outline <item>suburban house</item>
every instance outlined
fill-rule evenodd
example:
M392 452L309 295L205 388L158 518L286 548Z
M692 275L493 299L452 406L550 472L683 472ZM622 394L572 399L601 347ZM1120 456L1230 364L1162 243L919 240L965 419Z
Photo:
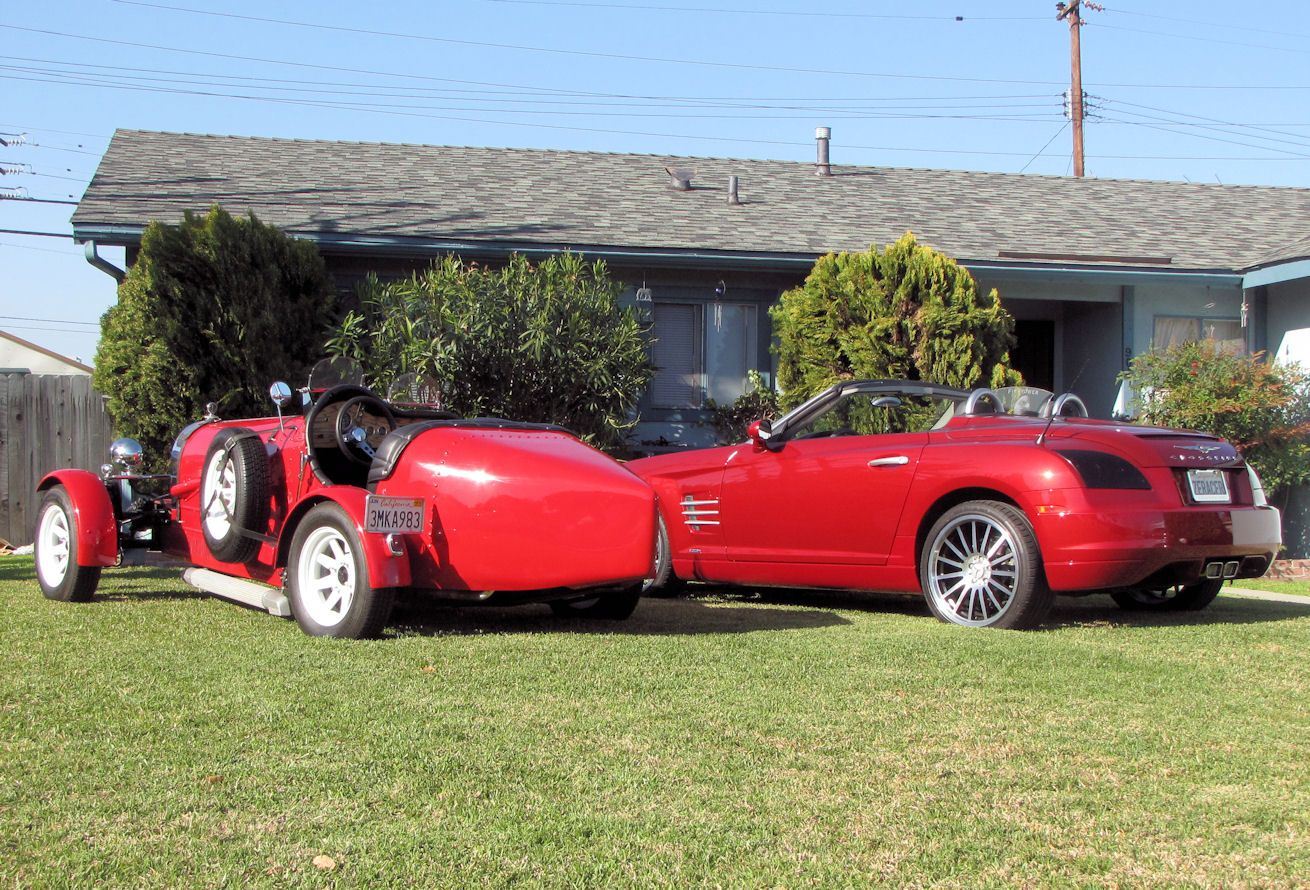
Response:
M13 373L24 373L42 375L89 375L93 372L91 367L74 358L68 357L16 336L0 329L0 374Z
M892 242L907 231L961 261L985 288L996 288L1018 324L1013 363L1033 385L1080 392L1098 417L1110 414L1118 375L1132 357L1156 345L1206 337L1248 351L1277 349L1288 330L1310 327L1310 189L1096 179L738 159L253 138L119 130L73 217L74 234L94 264L116 273L96 252L98 245L125 245L129 264L148 220L179 221L186 210L203 211L213 204L257 217L318 244L339 285L346 289L367 272L404 277L444 253L494 263L515 252L534 258L569 249L606 261L632 301L652 312L658 375L644 400L638 437L647 444L706 443L702 407L707 397L726 402L742 392L749 369L771 372L769 305L805 277L817 255ZM820 130L819 157L827 156L826 130Z

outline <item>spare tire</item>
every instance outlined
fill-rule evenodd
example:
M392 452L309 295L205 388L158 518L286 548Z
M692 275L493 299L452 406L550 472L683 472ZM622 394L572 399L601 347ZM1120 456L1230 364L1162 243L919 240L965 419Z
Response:
M200 509L202 533L209 549L215 558L225 562L245 562L257 554L261 541L256 535L265 534L269 513L269 464L263 443L253 431L243 428L225 428L215 436L206 454L202 471L200 490Z

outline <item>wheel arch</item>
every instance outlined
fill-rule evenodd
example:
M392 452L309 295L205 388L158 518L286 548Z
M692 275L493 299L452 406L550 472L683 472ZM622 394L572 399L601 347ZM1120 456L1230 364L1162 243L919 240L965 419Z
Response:
M84 566L112 566L118 563L119 551L117 523L111 498L103 480L94 473L78 469L64 469L48 473L38 484L36 490L38 494L57 486L64 486L71 501L78 532L77 551L77 564Z
M397 555L389 550L382 535L364 532L365 504L367 493L361 489L345 486L335 486L319 490L301 499L289 512L279 532L275 558L275 567L286 569L291 543L300 524L312 508L323 503L333 503L342 508L353 524L361 544L371 586L379 588L407 587L413 582L408 552Z
M925 544L928 533L941 516L954 507L966 502L978 500L986 500L1002 502L1024 512L1023 507L1012 497L996 489L979 486L974 486L954 490L938 497L923 514L915 535L914 557L917 565Z

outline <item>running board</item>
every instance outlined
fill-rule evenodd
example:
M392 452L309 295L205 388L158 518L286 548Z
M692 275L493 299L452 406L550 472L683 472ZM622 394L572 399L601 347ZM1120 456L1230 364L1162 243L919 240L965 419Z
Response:
M291 612L288 599L281 591L256 582L226 575L207 569L191 567L184 570L181 576L185 582L205 592L256 608L262 609L277 617L291 617Z

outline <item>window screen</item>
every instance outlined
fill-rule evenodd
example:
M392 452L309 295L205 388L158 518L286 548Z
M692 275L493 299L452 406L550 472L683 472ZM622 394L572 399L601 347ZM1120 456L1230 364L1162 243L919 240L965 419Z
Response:
M697 305L664 303L656 303L653 308L654 333L655 339L652 357L657 370L650 391L652 402L657 407L675 408L700 407L702 400L699 371L698 373L701 307Z

